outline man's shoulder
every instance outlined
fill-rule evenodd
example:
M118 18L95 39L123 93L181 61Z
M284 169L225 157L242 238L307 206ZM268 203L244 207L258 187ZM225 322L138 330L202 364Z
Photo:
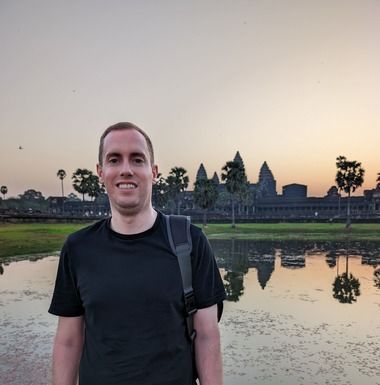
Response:
M198 243L201 240L207 240L207 239L202 229L196 225L192 223L190 223L190 231L191 239L194 244L194 242ZM170 214L165 214L161 212L158 212L162 225L166 226L165 217L170 217ZM181 216L181 217L185 218L188 216L182 215Z
M191 236L193 240L194 242L194 240L207 239L202 229L196 225L192 224L191 223L190 228Z
M108 219L102 219L90 225L86 226L85 227L74 232L69 235L66 242L69 244L76 244L84 242L88 240L90 240L94 237L99 237L102 233L105 228L106 228Z

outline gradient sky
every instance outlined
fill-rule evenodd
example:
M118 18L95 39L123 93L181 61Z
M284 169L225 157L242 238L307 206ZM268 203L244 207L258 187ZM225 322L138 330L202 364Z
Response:
M364 188L374 188L380 167L379 143L380 133L380 0L284 0L280 1L206 0L138 1L116 0L0 0L0 39L1 59L0 82L0 184L8 186L10 196L15 196L29 188L40 190L46 196L60 194L60 182L56 175L57 169L64 168L69 176L65 180L66 192L70 192L70 176L77 167L95 169L99 136L106 127L119 121L132 121L152 136L160 171L166 176L173 165L187 168L192 184L199 164L203 162L210 177L240 150L250 182L256 182L261 165L266 160L277 181L277 192L283 185L294 182L308 184L308 196L322 196L334 182L336 157L340 154L361 162L366 171Z

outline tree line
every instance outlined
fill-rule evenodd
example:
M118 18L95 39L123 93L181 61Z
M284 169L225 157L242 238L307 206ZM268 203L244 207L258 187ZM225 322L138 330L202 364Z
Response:
M183 202L183 194L189 186L189 179L186 168L180 167L173 167L166 178L162 174L158 174L153 186L152 195L153 202L156 207L165 209L170 212L180 214L181 206ZM244 193L248 192L248 183L244 167L240 162L230 161L223 166L221 176L231 197L233 213L233 226L235 226L235 214L234 210L237 197L244 198ZM91 200L106 192L103 184L100 182L99 177L89 170L84 168L78 168L72 175L72 186L75 191L82 195L82 201L85 201L85 195L89 196ZM193 198L194 202L203 212L204 226L207 222L207 211L214 208L219 197L218 186L212 179L200 178L194 184ZM41 192L33 189L28 189L23 194L19 194L18 199L29 204L42 204L45 200ZM61 197L65 198L64 189L64 180L67 176L65 169L59 169L56 174L60 181L61 187ZM4 198L8 191L7 186L1 186L1 192Z
M188 186L189 180L186 170L182 167L173 167L170 171L166 179L160 173L153 186L152 200L155 205L159 207L168 207L170 210L170 203L174 203L177 213L180 214L180 208L183 197L183 193ZM232 226L235 227L235 202L237 197L242 198L248 191L248 182L243 163L233 161L229 161L223 166L221 177L225 183L226 188L230 195L232 208ZM203 178L201 177L194 182L193 199L196 206L203 210L203 225L206 226L207 222L207 212L214 208L219 197L219 193L218 186L213 179Z
M162 174L158 174L153 186L152 199L155 206L179 214L185 190L189 187L189 179L186 168L181 167L173 167L166 178ZM252 199L244 164L238 161L227 161L222 168L221 179L225 184L228 195L228 202L231 206L231 225L235 228L235 208L237 203L248 205L252 203ZM336 161L336 175L335 180L338 190L347 194L346 228L350 228L351 222L350 201L352 193L363 184L365 171L362 167L360 162L348 160L345 156L337 156ZM203 211L203 225L207 225L207 212L215 207L217 201L223 198L214 179L200 178L194 182L193 199L194 203ZM87 194L92 201L101 194L105 193L104 185L100 182L99 177L89 170L84 168L78 168L72 175L72 186L75 191L82 195L82 202ZM41 202L45 199L39 191L30 189L19 195L19 199L30 202ZM64 169L57 170L57 176L61 182L61 194L64 199L64 180L67 175ZM0 190L4 200L8 190L7 186L3 185ZM376 189L380 189L380 174L378 172Z

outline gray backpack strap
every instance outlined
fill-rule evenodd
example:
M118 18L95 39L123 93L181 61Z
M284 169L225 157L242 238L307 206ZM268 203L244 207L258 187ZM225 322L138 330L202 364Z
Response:
M186 315L186 321L188 337L192 342L195 338L196 334L193 324L193 316L196 312L194 292L192 285L192 270L191 259L192 243L190 231L190 217L178 215L164 215L166 223L168 239L173 252L177 257L181 274Z

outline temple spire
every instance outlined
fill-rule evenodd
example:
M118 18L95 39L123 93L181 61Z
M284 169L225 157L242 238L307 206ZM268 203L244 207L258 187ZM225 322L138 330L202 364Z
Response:
M198 169L196 176L196 181L200 180L201 179L207 179L207 173L204 167L203 163L201 163Z
M239 151L237 151L235 156L233 160L235 162L240 163L244 168L244 163L240 154Z
M214 172L212 179L213 182L217 185L221 184L220 183L220 180L216 172Z
M276 181L274 178L273 174L268 165L266 161L265 160L262 166L261 166L259 174L259 178L257 186L258 188L258 192L261 197L268 197L275 196L277 195L276 188Z

